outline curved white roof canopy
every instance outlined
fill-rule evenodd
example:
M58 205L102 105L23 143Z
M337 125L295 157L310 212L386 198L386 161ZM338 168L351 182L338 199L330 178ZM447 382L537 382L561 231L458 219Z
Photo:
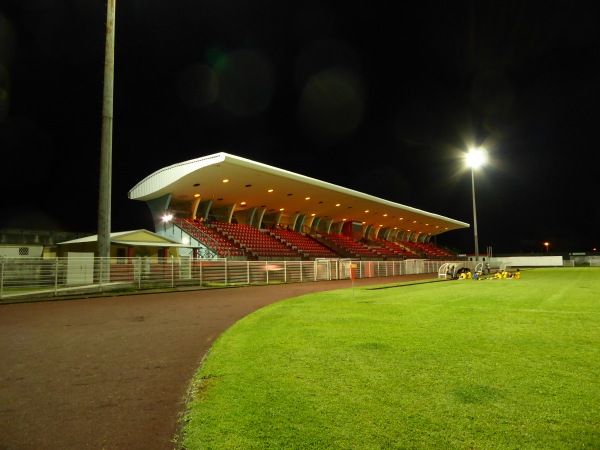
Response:
M378 227L408 231L419 234L436 235L447 231L470 227L466 223L379 198L312 178L225 153L214 154L168 166L153 173L135 185L128 193L129 199L149 201L171 194L171 203L190 205L197 201L213 200L212 208L220 208L235 205L235 211L256 208L270 214L283 210L283 215L301 215L312 216L337 223L347 220L355 221Z

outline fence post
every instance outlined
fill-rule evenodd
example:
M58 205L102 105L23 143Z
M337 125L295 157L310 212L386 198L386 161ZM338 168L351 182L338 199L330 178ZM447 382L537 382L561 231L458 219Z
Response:
M54 294L56 298L58 291L58 281L59 263L59 259L57 256L55 259L55 276L54 283L55 283L54 290Z
M169 255L171 256L171 287L174 287L174 259L173 255Z
M99 289L101 292L102 288L102 282L104 273L104 257L99 257L98 259L99 264L98 268L99 274L98 273Z
M4 264L4 258L2 257L0 257L0 299L2 299L3 295L3 286Z
M199 285L202 286L203 282L203 263L204 259L202 258L200 258L199 263Z

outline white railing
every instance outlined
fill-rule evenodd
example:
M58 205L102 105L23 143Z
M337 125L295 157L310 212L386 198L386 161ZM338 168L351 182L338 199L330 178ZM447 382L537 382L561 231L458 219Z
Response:
M353 271L355 279L427 273L436 273L444 261L415 260L395 261L372 261L341 259L320 259L313 261L234 261L225 259L157 258L140 257L128 258L63 257L50 259L38 258L14 258L0 257L0 299L5 300L54 297L83 293L90 294L113 291L135 291L161 288L225 286L263 284L309 282L340 279L350 279Z

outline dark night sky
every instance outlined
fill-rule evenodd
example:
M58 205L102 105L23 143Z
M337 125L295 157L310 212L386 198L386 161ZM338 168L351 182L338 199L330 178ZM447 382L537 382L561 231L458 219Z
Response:
M597 141L600 68L600 40L594 3L581 0L559 1L384 2L249 0L117 0L113 145L112 231L153 227L146 204L126 199L128 190L149 174L167 165L223 151L472 224L471 181L461 156L471 144L486 147L489 163L476 176L477 210L480 250L491 245L495 253L544 251L543 241L549 241L553 251L590 251L600 244ZM1 179L0 228L15 227L96 232L103 84L106 2L99 0L2 0L0 7L0 129ZM472 252L472 229L441 234L437 241L463 252Z

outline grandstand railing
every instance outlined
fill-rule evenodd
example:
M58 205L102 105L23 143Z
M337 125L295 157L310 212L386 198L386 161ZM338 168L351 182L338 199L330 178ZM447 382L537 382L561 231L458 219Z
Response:
M18 258L0 257L0 301L18 300L111 292L129 292L165 288L197 288L244 285L311 282L341 279L355 279L429 273L435 274L445 261L416 260L388 261L376 260L372 261L345 259L317 259L313 261L246 261L223 259L194 259L189 257L167 258L134 257L98 258L90 257Z

